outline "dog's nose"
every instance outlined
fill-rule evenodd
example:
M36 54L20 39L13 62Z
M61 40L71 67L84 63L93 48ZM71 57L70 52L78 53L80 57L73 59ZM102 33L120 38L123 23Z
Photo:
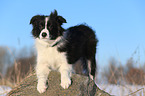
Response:
M43 36L45 38L47 35L46 31L45 33L44 31L42 34L42 38Z

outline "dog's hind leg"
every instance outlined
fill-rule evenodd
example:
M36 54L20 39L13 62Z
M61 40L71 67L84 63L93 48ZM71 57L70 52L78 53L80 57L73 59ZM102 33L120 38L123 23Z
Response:
M94 80L96 73L96 62L95 57L90 60L88 60L88 64L89 76L92 80Z

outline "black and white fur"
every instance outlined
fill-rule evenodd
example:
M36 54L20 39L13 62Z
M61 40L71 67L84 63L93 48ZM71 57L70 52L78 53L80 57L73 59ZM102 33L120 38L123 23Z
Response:
M48 78L48 76L51 70L56 70L60 72L61 74L61 84L60 84L64 89L68 88L71 83L72 64L76 64L74 63L79 60L84 60L81 62L86 62L85 66L87 66L89 71L89 75L92 79L95 77L96 67L95 52L96 54L96 46L98 41L95 36L95 34L93 30L87 26L82 24L83 25L74 26L67 29L62 28L61 25L67 21L63 18L64 17L58 15L56 10L50 14L50 16L39 15L33 16L30 22L33 26L33 28L32 33L35 39L35 44L37 51L37 59L36 72L38 80L37 89L40 93L42 93L46 91L47 87L46 83Z

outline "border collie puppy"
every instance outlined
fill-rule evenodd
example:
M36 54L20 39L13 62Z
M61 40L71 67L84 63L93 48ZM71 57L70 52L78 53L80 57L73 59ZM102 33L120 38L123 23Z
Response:
M72 64L75 64L79 59L84 60L81 62L87 62L84 65L88 67L89 75L91 79L94 79L96 70L96 61L95 59L96 47L98 40L96 39L94 31L89 27L85 25L80 25L71 27L65 30L61 25L67 21L63 18L64 17L58 15L56 10L50 14L50 16L39 15L33 16L30 22L33 26L33 28L32 33L35 39L35 44L37 52L37 59L36 72L38 80L37 89L40 93L42 93L46 91L47 87L46 83L47 83L48 76L51 70L56 70L60 72L61 76L61 84L60 84L64 89L68 88L71 83Z

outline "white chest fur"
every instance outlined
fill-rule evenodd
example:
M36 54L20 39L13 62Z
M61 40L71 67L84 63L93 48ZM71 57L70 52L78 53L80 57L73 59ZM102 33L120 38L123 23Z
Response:
M46 66L53 70L58 70L62 65L64 66L68 66L66 65L67 63L67 62L66 58L65 53L61 53L57 51L57 47L49 47L49 44L41 40L37 39L36 40L37 57L37 63L42 65L43 67L43 64L48 65Z

